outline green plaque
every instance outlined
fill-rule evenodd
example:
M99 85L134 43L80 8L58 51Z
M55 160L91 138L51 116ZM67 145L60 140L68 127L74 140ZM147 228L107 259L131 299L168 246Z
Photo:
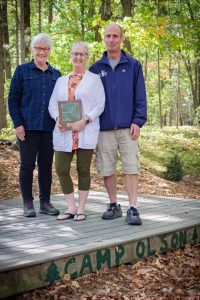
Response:
M63 128L67 129L71 129L74 123L82 119L82 104L81 100L75 100L73 101L58 101L59 117L60 123Z

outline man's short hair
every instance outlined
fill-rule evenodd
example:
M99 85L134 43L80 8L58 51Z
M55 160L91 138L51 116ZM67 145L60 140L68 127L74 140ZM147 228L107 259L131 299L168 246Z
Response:
M117 26L119 28L120 32L120 36L123 36L123 32L122 28L119 24L113 23L106 25L104 32L104 36L105 35L106 29L111 26Z

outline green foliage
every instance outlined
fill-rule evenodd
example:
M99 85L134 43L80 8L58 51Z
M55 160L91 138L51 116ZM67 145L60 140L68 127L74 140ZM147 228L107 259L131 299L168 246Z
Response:
M115 0L111 1L112 17L106 21L102 18L102 13L106 10L107 6L101 7L107 1L95 0L82 1L80 0L72 0L68 1L64 0L43 0L41 8L42 32L48 32L51 36L54 43L54 47L50 59L50 63L64 75L72 70L70 59L70 47L74 41L84 40L88 42L91 47L89 65L100 58L105 48L103 41L96 41L95 37L98 31L102 38L105 25L112 22L120 24L124 30L125 38L130 41L134 57L141 61L145 75L148 100L148 116L149 124L154 125L159 125L158 85L158 70L157 51L159 46L160 52L161 97L161 106L163 119L165 119L165 125L175 125L176 117L176 110L177 80L178 75L177 68L177 62L179 59L180 67L179 77L180 79L180 88L179 111L180 118L183 124L199 124L199 109L195 114L194 110L199 103L197 98L195 106L191 86L195 87L195 71L199 54L199 1L195 0L185 1L157 1L135 0L132 11L133 16L123 17L123 9L120 0ZM15 30L16 22L14 0L8 2L9 48L11 56L12 70L16 67L16 34ZM31 0L31 37L38 33L39 27L38 0ZM50 4L53 4L53 22L49 25L48 18ZM7 81L5 87L5 101L7 101L7 93L9 86L9 81ZM190 79L187 71L190 70ZM20 10L18 6L18 15Z
M155 126L144 126L141 131L140 146L141 160L141 164L142 168L148 169L152 172L162 177L165 170L166 165L173 153L178 153L183 165L184 170L186 174L200 174L200 149L199 128L192 126L185 126L178 129L174 127L165 127L163 130Z
M13 124L10 116L9 115L8 113L6 117L7 121L7 126L9 127L1 129L0 132L0 140L8 140L12 141L16 140L16 136L15 131L13 128Z
M166 165L166 171L164 173L164 178L168 180L177 182L180 181L183 177L184 173L181 161L179 156L175 153L169 160Z

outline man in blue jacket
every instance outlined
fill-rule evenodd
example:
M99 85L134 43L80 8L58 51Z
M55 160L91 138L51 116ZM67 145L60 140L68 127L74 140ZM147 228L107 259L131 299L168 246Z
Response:
M116 24L112 24L105 27L104 40L107 49L102 58L89 69L100 76L105 90L106 99L104 111L100 117L100 132L97 150L96 165L99 172L104 178L104 182L111 202L107 206L107 210L102 214L102 219L108 220L123 216L120 204L117 204L117 192L115 171L119 152L121 160L123 173L125 174L125 185L129 200L129 206L127 211L126 220L129 225L141 225L142 223L137 207L138 181L139 167L140 169L138 154L138 141L140 134L140 129L145 123L147 119L147 106L145 84L141 65L139 61L129 56L120 48L124 38L121 27Z

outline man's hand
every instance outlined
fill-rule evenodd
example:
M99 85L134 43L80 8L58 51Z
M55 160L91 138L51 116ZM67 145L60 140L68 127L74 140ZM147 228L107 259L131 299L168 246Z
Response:
M140 134L140 127L139 126L135 124L131 124L130 130L130 134L131 134L133 140L137 140L139 138Z
M21 125L15 128L16 134L19 139L19 140L24 141L25 139L25 131L23 126Z

